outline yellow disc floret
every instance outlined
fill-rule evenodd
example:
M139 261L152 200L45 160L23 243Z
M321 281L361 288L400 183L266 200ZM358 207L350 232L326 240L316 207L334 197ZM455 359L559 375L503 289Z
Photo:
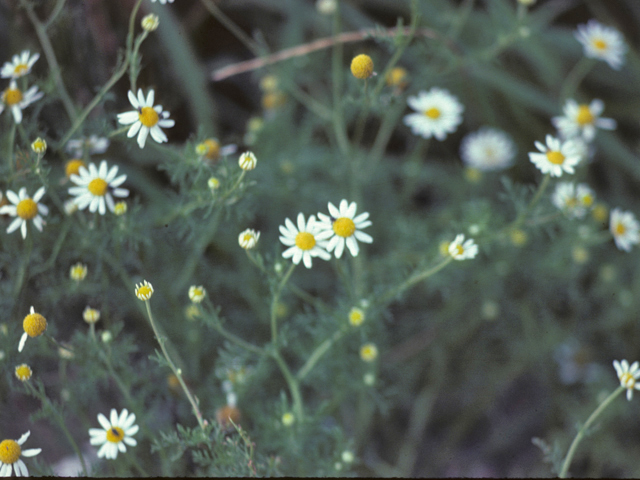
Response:
M18 379L23 382L26 381L30 379L32 375L32 371L30 367L26 364L21 364L15 368L15 374Z
M441 115L441 111L437 108L433 107L429 109L425 111L424 110L424 115L433 120L438 119Z
M592 124L594 121L594 116L591 111L588 105L584 104L579 106L576 118L577 123L582 126Z
M561 165L563 164L565 160L565 156L559 151L548 151L547 153L546 151L546 156L549 162L556 165Z
M389 71L385 78L387 85L402 88L407 84L406 80L407 74L407 70L401 67L395 67L390 71Z
M351 63L351 71L354 76L359 79L367 79L373 74L374 66L372 59L367 55L361 54L355 57L354 57Z
M625 225L621 222L617 222L614 229L615 233L620 236L625 234L626 233L626 229Z
M119 443L123 440L124 436L124 432L121 427L113 426L107 430L106 433L106 440L112 443Z
M216 139L210 138L196 146L196 152L210 160L217 160L220 155L220 144Z
M65 168L65 173L67 177L69 177L73 174L78 175L80 167L86 167L86 165L84 161L80 159L71 159L66 163Z
M308 232L300 232L296 235L295 242L296 246L302 250L311 250L316 245L316 241L314 235Z
M598 50L606 50L608 46L606 42L606 41L601 38L594 38L592 41L592 46Z
M360 352L360 356L362 360L368 362L372 362L376 359L378 355L378 351L376 345L372 343L368 343L361 346Z
M31 337L36 337L40 335L45 331L47 326L47 322L45 318L41 314L33 312L24 318L23 324L23 328L26 333Z
M21 453L21 448L16 441L7 439L0 442L0 461L4 464L12 464L19 460Z
M344 237L350 237L355 232L356 228L355 224L351 218L345 217L341 217L336 220L333 224L333 229L335 233L339 236Z
M30 220L34 218L38 213L37 203L31 198L27 198L20 201L16 207L16 214L21 218L25 220Z
M159 119L158 113L151 107L143 107L140 109L139 118L140 122L145 126L150 128L154 126L158 123Z
M104 179L100 178L95 178L89 183L87 187L90 193L95 196L103 196L107 193L108 189L108 183Z
M146 301L150 299L154 291L153 287L148 281L144 280L144 282L136 285L135 293L137 297L141 300Z
M628 389L633 389L635 385L636 381L632 374L628 372L624 372L620 377L621 386L622 385L623 385Z
M364 322L365 318L365 314L363 310L359 308L355 307L353 307L350 311L348 316L350 325L355 326L359 326Z
M2 96L2 100L6 105L10 107L15 105L19 103L23 100L23 95L21 90L8 88L4 92Z

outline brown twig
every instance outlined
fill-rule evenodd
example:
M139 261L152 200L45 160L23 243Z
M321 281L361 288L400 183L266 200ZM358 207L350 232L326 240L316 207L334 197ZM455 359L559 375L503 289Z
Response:
M410 31L410 27L405 27L401 28L392 28L384 30L374 29L369 29L353 32L346 32L333 37L322 38L309 43L289 48L267 56L233 64L216 70L212 73L211 78L215 82L225 79L238 74L258 69L268 65L292 58L305 55L312 52L328 48L339 43L346 43L355 42L375 37L383 38L388 37L393 37L399 34L407 35ZM431 29L424 28L416 31L415 35L436 39L440 36L437 32Z

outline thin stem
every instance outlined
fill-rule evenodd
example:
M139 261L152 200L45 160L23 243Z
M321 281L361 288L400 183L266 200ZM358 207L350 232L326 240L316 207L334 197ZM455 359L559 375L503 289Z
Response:
M9 166L9 170L12 175L15 171L14 158L14 149L16 130L16 124L13 118L7 121L11 121L11 125L8 137L7 160ZM7 116L8 120L9 118L8 114Z
M585 435L588 429L596 419L613 401L617 397L625 390L625 387L621 385L604 400L590 416L582 427L578 432L571 445L564 460L562 468L558 478L566 478L570 464L576 451L578 446Z
M301 382L313 368L323 355L340 339L347 333L347 330L338 330L329 338L325 340L315 349L306 362L296 375L297 380Z
M66 0L57 0L56 4L49 17L44 23L43 26L44 24L45 29L48 29L53 23L57 17L61 12L66 2Z
M150 307L149 299L145 303L149 320L164 356L174 374L178 380L190 403L191 403L193 411L202 430L205 431L205 426L203 421L203 417L199 409L196 401L186 385L182 377L182 373L180 369L176 368L167 351L165 345L166 339L160 336L155 323Z
M292 263L289 269L283 277L277 287L274 293L270 311L271 327L272 341L275 345L277 342L277 308L278 304L282 291L289 279L291 275L294 270L296 265Z
M521 225L524 221L529 213L530 213L541 198L543 193L547 187L549 183L550 179L550 175L548 172L540 184L534 196L528 206L521 213L516 219L510 227L511 228L517 227Z
M242 43L255 55L260 56L261 52L260 46L247 35L228 17L221 11L213 1L209 0L201 0L201 2L210 13L221 23Z
M566 76L560 91L560 100L563 101L574 96L580 84L592 68L593 68L597 60L583 56Z
M246 341L232 333L227 331L223 326L218 323L214 323L213 325L215 329L227 339L239 346L249 351L258 355L264 355L265 351L261 348Z
M336 42L333 49L332 56L332 88L333 110L333 122L334 132L339 149L342 155L348 157L350 152L350 147L346 132L342 110L342 97L343 67L342 63L343 59L343 52L342 43ZM336 13L334 16L334 33L337 37L341 27L340 16Z
M299 422L302 422L304 418L304 408L300 391L299 384L282 358L278 351L275 350L271 352L271 356L275 359L288 385L293 401L295 414Z

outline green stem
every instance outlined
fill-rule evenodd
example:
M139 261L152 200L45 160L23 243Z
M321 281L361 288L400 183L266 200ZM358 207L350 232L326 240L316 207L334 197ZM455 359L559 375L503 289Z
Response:
M283 277L275 290L271 305L270 313L271 327L272 341L275 345L277 342L277 308L278 304L282 291L289 279L296 265L292 263L289 269Z
M181 370L176 368L165 347L166 339L161 337L158 332L150 307L150 303L148 299L145 302L149 320L164 356L174 374L178 380L190 403L199 425L204 432L205 426L203 421L203 417L200 411L196 401L183 380Z
M337 41L334 45L332 53L332 87L333 109L333 122L334 132L339 149L342 155L348 157L350 152L350 148L343 117L342 106L343 58L343 44ZM334 15L333 32L336 37L339 35L341 27L339 9Z
M222 12L212 0L201 0L201 2L210 13L222 24L242 43L256 56L261 56L261 50L258 44L256 43L247 35L228 17Z
M227 339L244 349L251 352L261 356L266 352L261 348L256 346L229 332L221 325L217 322L213 324L213 325L216 330Z
M568 471L570 465L577 448L590 426L596 419L613 401L617 397L625 390L625 387L621 385L604 400L591 415L579 431L573 441L564 460L562 468L559 474L559 478L566 478Z
M524 221L529 213L530 213L541 198L550 181L550 175L548 172L540 184L534 196L528 206L523 210L510 227L511 228L519 227Z
M572 70L566 76L560 91L560 100L563 101L573 97L582 81L594 66L597 60L583 56L576 64Z
M44 24L45 29L48 29L53 23L57 17L61 12L63 9L66 2L66 0L57 0L56 4L49 17L44 23L43 26Z
M297 380L301 382L313 368L323 355L341 338L348 332L345 330L338 330L329 338L324 341L315 349L306 362L296 375Z
M276 361L288 385L294 404L294 411L298 421L302 422L304 418L304 408L298 382L292 374L290 370L277 350L272 350L271 355Z
M7 158L10 173L13 174L15 170L14 159L14 149L16 130L16 124L12 117L10 119L11 125L8 137ZM6 117L9 118L9 116Z

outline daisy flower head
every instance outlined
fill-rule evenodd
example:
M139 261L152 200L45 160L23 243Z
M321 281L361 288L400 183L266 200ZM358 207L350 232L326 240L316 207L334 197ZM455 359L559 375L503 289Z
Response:
M631 251L633 245L640 243L640 225L632 212L628 211L623 211L618 208L614 208L610 214L610 224L609 229L614 238L615 243L618 249L623 250L627 252Z
M410 96L407 100L409 107L418 112L406 115L403 120L404 124L411 128L412 133L429 139L433 136L440 141L444 140L449 133L453 133L462 121L462 112L465 110L456 97L452 95L445 89L434 87L428 92L423 91L419 92L417 96Z
M85 279L88 272L88 268L86 264L81 264L83 263L78 262L70 268L70 278L75 281L79 282Z
M575 166L581 161L581 157L578 152L574 143L572 140L563 141L551 135L546 135L546 145L536 140L535 145L540 152L529 152L530 161L544 174L548 173L552 176L559 177L566 173L573 174Z
M32 141L31 148L34 153L40 154L44 154L46 152L47 148L47 144L46 140L45 140L40 137L36 138L33 142Z
M17 194L9 189L6 193L6 197L12 204L0 207L0 214L7 214L16 217L11 223L7 229L7 233L11 233L19 228L23 239L27 236L27 224L28 220L32 220L35 227L42 232L44 221L40 215L47 215L49 210L47 206L39 203L45 192L45 186L38 189L32 198L29 196L25 187L22 187Z
M485 127L475 132L469 134L461 141L460 154L463 161L467 167L476 169L480 171L495 171L502 170L511 166L516 152L515 145L511 138L504 132L497 129Z
M163 111L163 107L159 105L154 106L154 101L155 93L152 88L148 93L146 99L143 94L142 89L138 89L137 98L132 91L128 91L128 99L135 110L118 114L118 123L125 125L131 125L126 137L131 138L137 134L137 141L140 148L144 147L147 138L149 134L158 144L169 141L161 128L169 128L175 126L175 121L169 118L169 112Z
M619 31L614 28L603 25L597 21L592 19L586 24L578 25L577 29L574 33L575 38L584 46L584 55L589 58L593 58L607 62L614 70L619 70L624 62L624 58L627 48L622 35Z
M22 382L28 381L31 378L32 374L32 370L29 365L25 364L22 364L15 367L15 374L18 379Z
M240 155L238 162L241 169L247 171L255 169L257 162L255 155L251 151L247 151Z
M22 120L22 110L34 102L41 98L45 94L42 92L38 92L37 86L33 86L24 92L18 88L16 81L12 79L8 88L3 91L0 100L0 114L4 111L5 107L10 110L14 118L16 124L20 124Z
M141 284L136 284L135 293L139 300L148 301L154 293L154 290L152 286L148 281L144 280Z
M355 78L360 79L366 79L370 77L374 74L374 65L373 61L370 56L364 54L360 54L353 58L350 67L352 73Z
M141 21L141 26L145 31L150 32L155 31L159 26L159 17L154 14L145 15Z
M137 441L132 437L138 432L139 427L134 424L136 417L132 412L130 415L127 409L123 409L119 416L115 409L111 409L109 420L101 412L97 417L102 428L89 428L90 440L91 445L101 445L97 455L99 458L116 459L119 452L126 453L126 445L131 446L137 446Z
M372 343L367 343L362 345L360 349L360 356L363 361L367 362L371 362L375 361L378 356L378 350L376 345Z
M578 104L574 99L568 99L563 108L563 116L556 117L552 118L552 122L563 138L571 138L575 136L581 136L585 141L589 142L593 140L595 136L597 128L608 130L614 130L618 124L613 119L600 117L604 109L604 104L600 99L595 99L589 104Z
M365 320L366 316L364 311L360 308L356 307L352 307L348 314L348 319L351 326L357 327L361 325Z
M325 241L331 234L326 231L321 231L317 221L312 214L306 222L303 214L299 213L296 226L289 218L285 218L285 225L280 225L279 229L281 234L280 241L286 246L290 247L282 253L283 258L292 258L293 263L297 265L302 258L305 267L312 268L312 257L319 257L325 260L330 260L330 254L325 250L327 241Z
M627 399L631 401L633 394L633 390L640 390L640 386L636 381L640 376L639 362L635 362L630 366L627 360L618 361L614 360L613 364L619 379L621 385L627 389Z
M188 295L190 300L194 303L201 303L205 298L207 293L205 289L202 285L198 286L193 285L189 288Z
M47 329L47 322L44 316L38 313L36 313L33 306L31 306L29 314L23 319L23 328L24 332L20 340L18 349L19 353L23 350L27 337L36 337L41 335Z
M5 78L18 78L30 73L32 67L39 58L39 53L31 54L29 50L25 50L19 54L14 55L11 62L5 62L0 72L0 77Z
M86 306L83 312L83 320L89 324L94 324L98 322L100 318L100 311L96 309L94 309L88 306Z
M109 170L106 160L102 160L98 169L94 163L90 163L88 169L83 166L79 166L79 174L70 174L70 179L76 186L69 188L68 191L70 195L75 196L74 200L80 210L83 210L88 207L91 213L98 211L100 215L105 215L107 206L111 212L114 212L114 196L121 198L129 196L129 190L118 187L123 184L127 177L126 175L117 176L118 170L118 166L112 166Z
M0 476L4 477L8 477L12 475L12 470L15 471L16 476L29 476L28 470L21 456L26 457L31 457L37 455L41 452L41 448L22 450L22 446L26 441L30 435L30 431L28 431L17 440L6 439L0 442Z
M561 182L556 185L555 190L551 198L553 204L568 215L577 218L583 218L588 210L593 206L595 198L593 190L587 184L575 184L571 182Z
M110 142L108 138L104 137L99 137L95 134L88 137L83 137L75 139L69 140L66 145L66 150L76 158L82 157L85 152L90 155L103 153L108 149Z
M237 145L233 144L222 146L218 140L214 138L208 138L196 145L195 149L196 153L201 159L216 162L222 157L235 153L237 150Z
M172 3L175 1L173 0L158 0L159 2L160 3L164 5L165 4L168 2L168 3ZM151 0L152 3L154 3L157 1L155 0Z
M239 245L244 249L248 250L253 248L256 246L260 236L260 232L256 232L255 230L251 229L247 229L240 233L238 239Z
M470 238L465 241L465 234L458 234L454 240L454 241L449 244L448 248L448 252L450 256L457 260L473 259L478 253L478 247L474 240Z
M373 243L373 238L361 230L373 224L369 219L369 213L365 212L356 216L357 206L356 201L349 204L347 200L343 199L337 209L330 201L328 204L329 216L322 213L318 213L320 227L324 233L328 233L329 241L326 248L328 252L334 251L335 257L340 259L346 246L353 257L357 256L359 252L358 240L365 243Z

